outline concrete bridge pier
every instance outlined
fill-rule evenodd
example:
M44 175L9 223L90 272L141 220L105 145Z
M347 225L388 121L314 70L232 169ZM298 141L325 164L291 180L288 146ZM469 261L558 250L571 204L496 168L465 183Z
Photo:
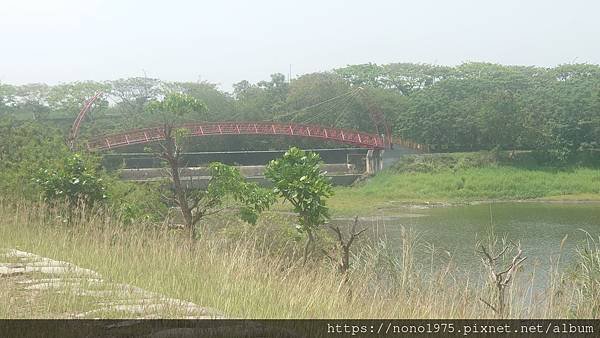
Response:
M366 174L374 174L382 170L383 170L383 154L384 150L378 149L371 149L367 151L366 160Z

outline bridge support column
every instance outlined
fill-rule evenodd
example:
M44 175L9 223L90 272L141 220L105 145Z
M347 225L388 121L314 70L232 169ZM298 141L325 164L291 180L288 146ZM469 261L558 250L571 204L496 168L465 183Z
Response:
M374 153L374 157L376 160L377 168L377 172L382 171L383 169L383 154L385 150L375 150Z
M370 175L370 174L374 174L382 170L383 170L383 157L382 159L383 150L375 149L371 149L367 151L366 160L366 173Z

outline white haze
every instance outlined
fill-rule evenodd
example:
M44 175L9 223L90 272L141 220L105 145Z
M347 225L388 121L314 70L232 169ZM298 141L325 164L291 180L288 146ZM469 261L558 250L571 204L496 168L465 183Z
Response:
M268 0L259 1L109 0L1 0L0 8L0 82L17 84L37 82L55 83L82 80L106 80L144 75L174 81L196 81L200 79L220 84L221 88L229 91L233 83L246 79L252 82L268 78L271 73L279 72L287 75L291 64L292 75L328 70L350 64L368 63L417 62L452 65L468 61L481 61L508 64L551 66L575 62L600 63L600 1L588 0L552 1L531 0L375 1L310 0L296 1Z

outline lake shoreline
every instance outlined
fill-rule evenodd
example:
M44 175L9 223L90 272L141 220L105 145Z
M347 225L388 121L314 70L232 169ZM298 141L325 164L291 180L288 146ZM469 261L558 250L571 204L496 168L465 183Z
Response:
M381 207L360 213L359 217L368 217L377 216L381 213L385 213L385 217L392 216L396 216L392 212L402 209L426 210L431 209L461 207L474 205L495 204L507 204L511 203L528 204L567 205L578 205L597 204L600 208L600 195L597 199L583 199L579 200L571 199L562 200L550 199L521 199L485 200L463 201L441 202L399 202L390 206ZM344 212L336 212L334 208L333 213L334 219L345 219L356 214ZM274 212L295 214L291 212L277 211L272 211Z
M373 214L384 210L402 207L427 208L505 202L529 203L534 202L557 203L579 203L600 202L600 167L594 166L552 167L533 164L525 165L524 160L506 160L499 155L482 152L480 153L460 153L428 155L407 155L387 169L369 178L350 187L338 187L327 203L335 215L362 214Z
M600 194L597 199L563 199L565 200L541 198L531 199L493 199L481 200L463 201L441 202L433 202L429 203L425 202L402 202L401 204L406 207L422 209L444 207L464 206L471 205L476 205L496 203L531 203L554 204L600 204Z

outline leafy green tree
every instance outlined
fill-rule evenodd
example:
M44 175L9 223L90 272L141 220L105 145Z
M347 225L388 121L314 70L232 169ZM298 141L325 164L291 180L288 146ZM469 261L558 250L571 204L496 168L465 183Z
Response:
M186 114L192 112L202 112L206 111L206 106L195 98L180 94L174 93L168 95L161 101L154 101L149 104L147 108L151 113L157 115L163 122L164 141L158 142L158 150L153 150L155 155L167 163L174 191L174 195L171 200L180 208L184 219L185 225L189 232L192 239L196 238L196 224L200 219L194 215L202 197L195 194L190 194L186 189L181 180L181 174L183 146L183 140L185 137L185 131L175 129L175 125L179 120L183 119Z
M579 64L563 65L548 70L540 80L540 85L534 87L523 96L522 109L520 113L525 120L532 149L538 149L548 156L548 160L563 162L571 161L577 154L587 152L593 153L593 149L598 149L600 137L600 93L600 67L593 65Z
M65 158L63 164L58 168L41 168L36 176L35 181L41 186L46 200L51 202L60 201L67 201L72 209L81 204L89 206L107 200L106 188L102 180L95 171L95 170L86 165L80 154L74 154Z
M27 84L16 87L16 90L14 100L14 114L17 116L29 117L30 116L35 120L47 118L50 113L50 109L47 104L47 98L51 87L45 84Z
M453 71L450 67L427 64L401 63L390 63L382 66L384 75L381 80L384 88L396 91L402 95L409 95L415 92L429 87L442 80L454 77Z
M256 222L257 214L269 207L273 202L273 197L266 191L253 184L247 183L236 168L217 163L210 165L211 177L207 189L188 189L181 180L182 156L187 135L185 131L176 129L176 121L183 119L190 114L200 114L206 111L206 106L195 98L183 94L173 93L168 95L161 101L155 101L148 105L148 109L162 117L163 125L164 141L158 142L157 147L153 152L161 159L167 163L169 175L173 186L172 202L180 208L191 239L197 238L196 224L206 216L222 211L221 207L226 197L230 196L237 202L242 205L239 214L242 219L251 223Z
M120 79L108 82L110 89L110 94L114 99L115 103L110 109L110 114L120 116L118 123L127 128L132 128L139 127L140 121L150 120L145 116L146 110L146 105L164 95L166 91L166 84L157 79L142 77L128 78Z
M372 128L372 123L369 117L367 107L361 100L358 88L351 88L339 75L332 73L314 73L301 76L291 83L286 105L288 113L283 114L280 120L289 120L306 123L311 123L342 128L356 129L368 131Z
M196 193L200 201L195 216L198 220L205 216L222 211L222 207L228 196L238 205L238 214L241 219L251 224L255 224L261 212L268 209L275 201L275 197L269 190L261 188L256 184L247 182L237 168L219 163L215 162L210 164L209 168L211 176L206 190L197 190Z
M45 118L49 115L50 110L46 102L50 86L43 84L29 84L17 86L8 85L0 83L0 116L9 114L21 120L30 119L38 119Z
M173 84L174 90L195 98L206 104L207 110L206 119L210 121L227 121L234 118L235 112L234 100L229 94L218 89L216 85L208 82L202 81L204 82L178 82Z
M375 88L380 88L384 86L384 83L380 81L383 76L384 72L382 67L376 64L370 63L366 64L350 65L345 67L333 70L352 86L365 86Z
M369 64L350 65L343 68L335 69L335 72L347 81L354 86L364 86L373 88L390 89L401 95L409 95L416 91L430 86L443 79L453 77L452 69L449 67L425 64L403 63L394 63L383 65L368 63Z
M428 144L436 151L444 151L494 149L542 149L546 139L552 139L554 134L550 129L550 118L557 107L565 107L565 104L552 104L557 100L552 97L560 92L555 89L556 79L552 77L546 69L534 67L507 66L485 63L467 63L454 68L449 77L438 80L432 85L416 91L407 98L401 110L397 110L396 133L418 142ZM582 112L571 112L571 116L577 116Z
M208 109L204 103L193 97L185 94L177 93L170 93L162 100L156 100L149 103L147 107L147 110L159 118L163 124L167 124L172 126L176 123L182 122L191 115L197 116L206 113Z
M91 81L86 81L84 82L74 82L51 87L46 98L48 105L54 116L64 116L75 117L81 108L84 102L92 97L98 92L106 92L110 91L110 87L108 84ZM105 109L108 107L108 101L104 96L94 103L95 107Z
M304 262L307 260L310 250L314 249L315 231L329 219L329 211L325 202L326 198L331 196L333 192L331 183L320 168L321 161L318 153L306 152L295 147L288 150L282 158L271 161L266 168L265 176L272 181L275 187L273 192L291 203L298 216L298 231L307 234L307 240L304 252Z
M274 202L274 198L267 190L259 188L256 184L245 182L238 169L218 163L211 164L210 169L211 178L206 189L195 189L184 184L181 177L183 145L183 139L187 135L179 130L174 132L167 125L165 141L158 144L161 150L155 153L161 159L167 162L169 168L168 172L173 186L173 192L170 200L181 210L185 225L189 232L190 239L198 238L197 225L204 217L223 211L222 205L228 196L232 197L234 201L242 205L239 209L239 215L241 219L250 223L255 223L259 213L266 209Z
M156 99L165 93L163 82L157 79L142 77L135 77L133 78L125 78L109 82L111 94L118 98L119 103L126 107L130 113L137 114L141 114L144 110L146 104Z
M5 116L10 112L11 106L14 102L14 97L15 87L10 85L2 84L0 81L0 117Z
M283 74L276 73L271 75L271 81L261 81L256 84L251 84L245 80L238 83L234 84L234 96L236 100L236 116L238 120L255 121L272 121L276 115L280 114L284 109L289 87Z
M65 144L63 135L55 129L36 121L21 121L9 116L0 118L0 165L0 191L10 191L12 196L35 198L38 192L37 187L30 179L35 176L39 167L57 167L70 152Z

